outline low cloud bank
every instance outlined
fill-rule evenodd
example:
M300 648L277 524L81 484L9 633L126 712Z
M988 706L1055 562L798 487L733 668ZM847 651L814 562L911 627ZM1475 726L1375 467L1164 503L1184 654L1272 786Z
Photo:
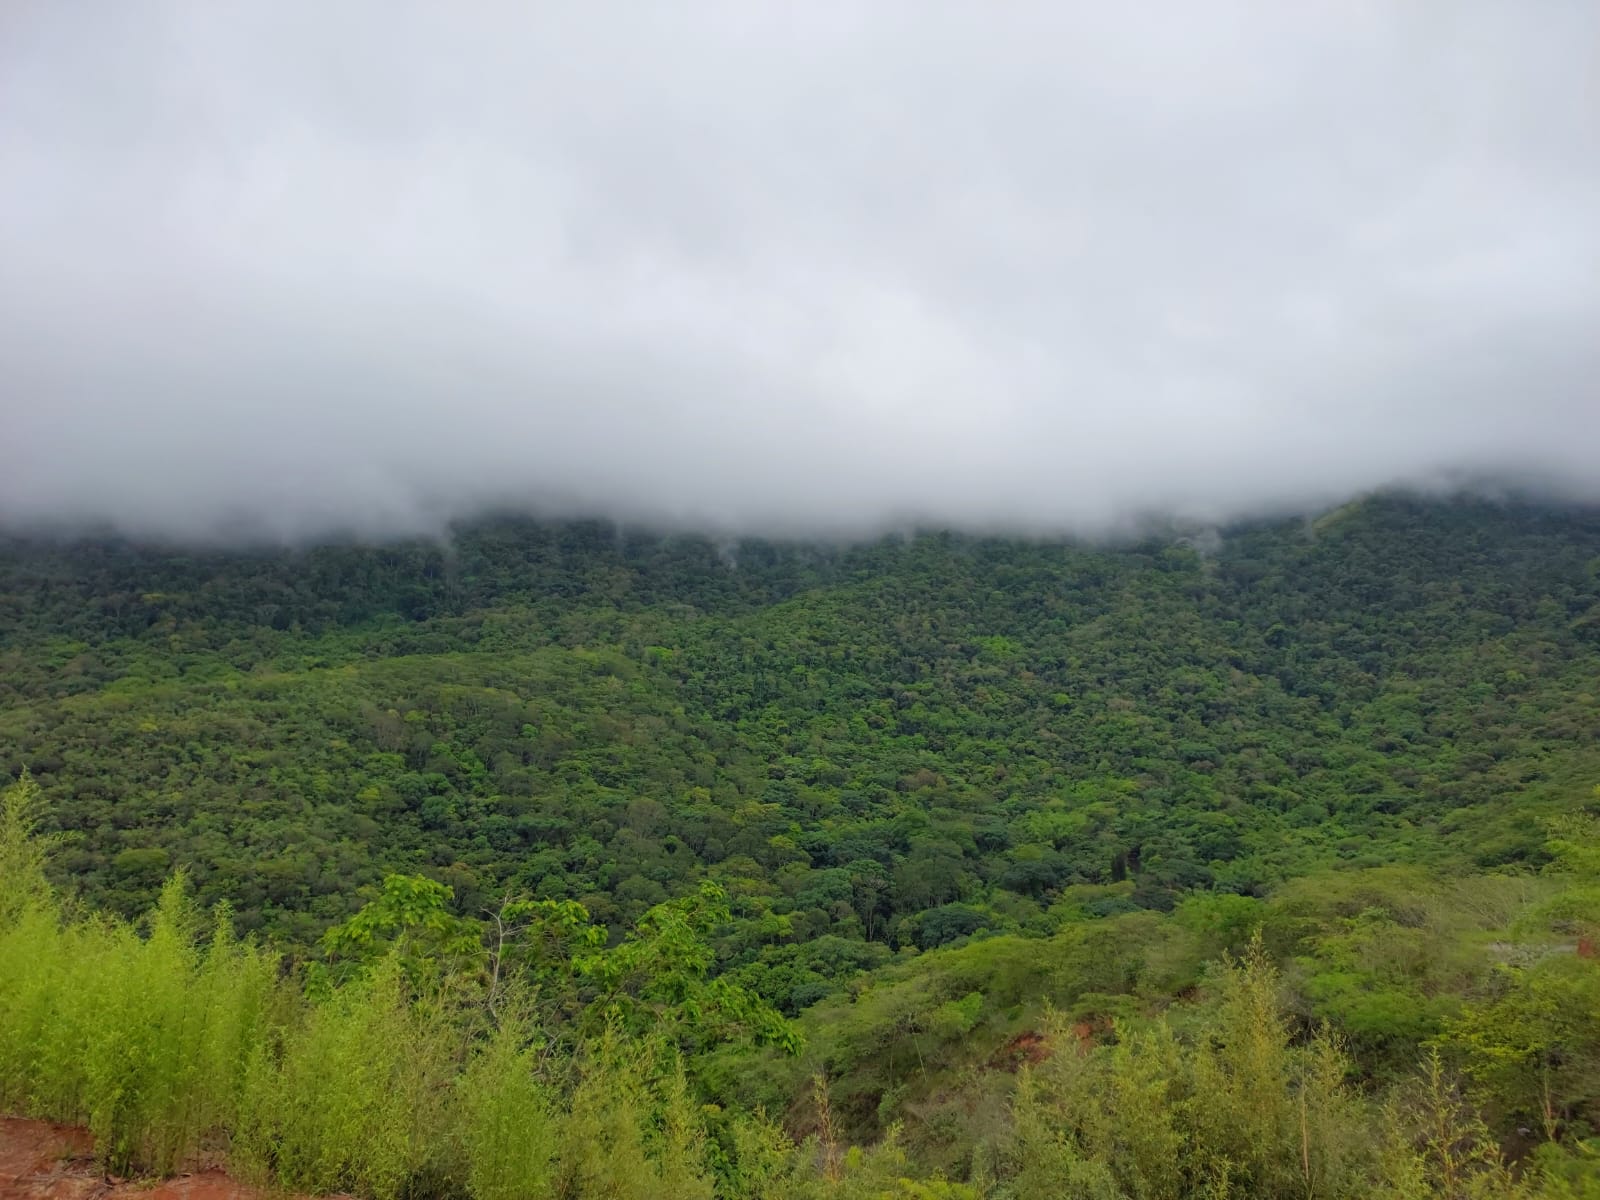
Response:
M1487 478L1577 499L1600 499L1600 85L1592 68L1600 8L1585 4L1166 4L1119 13L1092 5L679 6L622 13L524 5L144 5L82 21L60 4L30 0L0 17L0 524L112 523L131 533L194 538L423 533L492 505L742 532L838 535L909 523L1094 534L1155 512L1209 521L1330 503L1385 484L1444 488Z

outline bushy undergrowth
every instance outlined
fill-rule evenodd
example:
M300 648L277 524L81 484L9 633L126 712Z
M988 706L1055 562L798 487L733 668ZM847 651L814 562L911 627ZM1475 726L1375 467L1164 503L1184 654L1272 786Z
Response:
M140 926L73 908L45 885L26 780L0 811L0 1110L89 1125L109 1167L160 1173L209 1158L259 1182L308 1193L347 1192L374 1200L588 1200L868 1200L1056 1200L1290 1200L1520 1200L1600 1197L1600 1180L1582 1142L1587 1075L1600 1060L1581 1027L1596 995L1592 963L1569 955L1551 968L1574 1031L1546 1062L1522 1044L1546 993L1505 982L1497 998L1457 1019L1458 1039L1442 1038L1472 1077L1494 1077L1507 1105L1520 1102L1522 1079L1556 1079L1566 1092L1545 1094L1550 1126L1543 1146L1514 1168L1436 1049L1399 1085L1381 1092L1360 1077L1343 1038L1294 1014L1262 937L1208 967L1198 996L1168 1015L1112 1015L1096 1039L1061 1018L1047 1032L1044 1055L1020 1071L1001 1134L982 1143L963 1182L919 1178L894 1128L874 1147L843 1146L821 1078L796 1125L809 1131L799 1143L760 1111L704 1104L680 1046L700 1043L696 1013L719 1029L741 1011L720 988L702 992L692 974L676 977L681 1011L644 1029L624 1019L653 1009L595 1006L577 1033L528 979L506 979L497 958L462 954L461 922L443 917L428 883L400 880L336 940L360 952L310 987L282 959L234 936L226 911L202 917L179 874ZM662 953L697 962L696 922L714 897L664 911L631 942L623 961L648 976ZM1588 861L1576 852L1563 859L1582 876L1559 919L1590 922ZM605 998L621 984L586 950L579 958ZM518 912L570 933L573 913L531 905ZM947 1020L959 1035L976 1019L956 1002ZM1582 851L1594 829L1576 830Z
M415 946L391 945L312 1000L278 957L235 938L226 911L202 921L179 874L142 926L65 906L45 884L28 811L34 795L27 782L7 795L0 825L0 1110L88 1125L109 1168L162 1174L201 1158L217 1158L248 1179L308 1193L345 1191L379 1200L436 1196L496 1200L549 1197L662 1200L853 1195L844 1176L811 1169L812 1156L759 1113L727 1117L719 1127L727 1146L714 1141L710 1111L695 1099L675 1045L662 1037L627 1033L618 1021L576 1047L555 1048L529 1015L534 1006L527 995L499 996L498 1012L459 999L470 988L417 987ZM904 1162L891 1152L855 1157L851 1178L895 1191Z
M248 1061L285 1002L276 958L235 939L225 910L213 916L200 947L201 919L194 909L181 874L169 882L143 933L127 923L90 914L71 919L25 865L6 879L9 919L0 929L0 1107L90 1126L108 1163L167 1171L199 1151L206 1136L224 1127L239 1113ZM14 842L24 830L24 812L17 800L1 837Z

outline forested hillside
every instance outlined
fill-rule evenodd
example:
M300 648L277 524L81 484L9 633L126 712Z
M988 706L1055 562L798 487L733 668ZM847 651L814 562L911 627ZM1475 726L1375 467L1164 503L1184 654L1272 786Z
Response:
M741 1195L1114 1196L1596 1195L1591 1144L1600 1115L1600 971L1593 958L1600 733L1600 512L1394 495L1320 515L1104 545L924 533L843 546L639 534L604 524L485 520L433 542L249 552L15 539L0 543L0 765L23 784L39 835L13 816L11 859L49 872L0 911L0 1107L91 1120L126 1161L167 1169L219 1129L258 1170L289 1185L391 1194L538 1195L517 1171L562 1195L608 1195L580 1147L596 1131L548 1116L645 1088L636 1136L661 1194ZM118 1043L83 1010L55 1030L61 996L103 988L107 1010L129 1011L119 971L213 987L233 1034L210 1068L231 1081L172 1135L165 1110L118 1108L145 1083L53 1077L50 1064ZM288 1121L315 1055L358 1052L364 1024L433 1047L401 1091L412 1099L475 1078L511 1115L467 1106L391 1114L409 1149L352 1121L347 1137L386 1145L382 1168L349 1164ZM539 1161L472 1178L500 1118L546 1122ZM151 941L90 908L140 922L164 894ZM222 902L229 913L220 943L199 914Z
M463 530L449 546L333 547L279 554L169 552L114 544L6 544L0 566L0 746L9 775L30 768L67 840L57 869L89 898L133 913L147 905L172 867L189 867L204 902L230 897L241 925L307 945L389 869L421 870L450 884L473 911L507 888L580 901L615 928L706 875L734 883L745 904L785 918L797 942L826 934L888 946L937 943L959 929L1036 927L1062 887L1127 882L1115 906L1166 909L1189 887L1253 894L1313 866L1414 861L1461 867L1539 862L1538 813L1565 809L1600 775L1600 515L1394 498L1301 520L1228 531L1216 546L1171 538L1112 548L932 535L843 548L632 536L608 526L498 522Z

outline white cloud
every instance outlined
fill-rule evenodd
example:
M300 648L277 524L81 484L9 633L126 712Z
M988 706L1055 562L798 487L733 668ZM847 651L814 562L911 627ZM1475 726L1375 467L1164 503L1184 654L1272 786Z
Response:
M131 528L197 533L242 515L292 535L341 525L400 529L499 500L766 529L823 530L898 518L1089 529L1150 508L1219 515L1326 500L1389 482L1488 471L1595 495L1600 428L1599 9L1586 3L1257 4L876 4L639 6L151 3L80 19L63 5L29 0L0 15L0 426L9 449L0 508L10 520L112 518Z

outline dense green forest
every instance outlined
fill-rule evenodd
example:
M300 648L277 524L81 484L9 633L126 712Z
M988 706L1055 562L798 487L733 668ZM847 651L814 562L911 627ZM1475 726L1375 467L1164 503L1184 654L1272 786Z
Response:
M436 542L245 552L13 538L0 544L0 765L11 775L0 930L0 1107L91 1123L108 1157L158 1171L219 1142L239 1169L298 1188L438 1196L1600 1196L1600 839L1600 512L1385 495L1319 516L1096 545L927 533L838 546L642 534L604 524L485 519Z

